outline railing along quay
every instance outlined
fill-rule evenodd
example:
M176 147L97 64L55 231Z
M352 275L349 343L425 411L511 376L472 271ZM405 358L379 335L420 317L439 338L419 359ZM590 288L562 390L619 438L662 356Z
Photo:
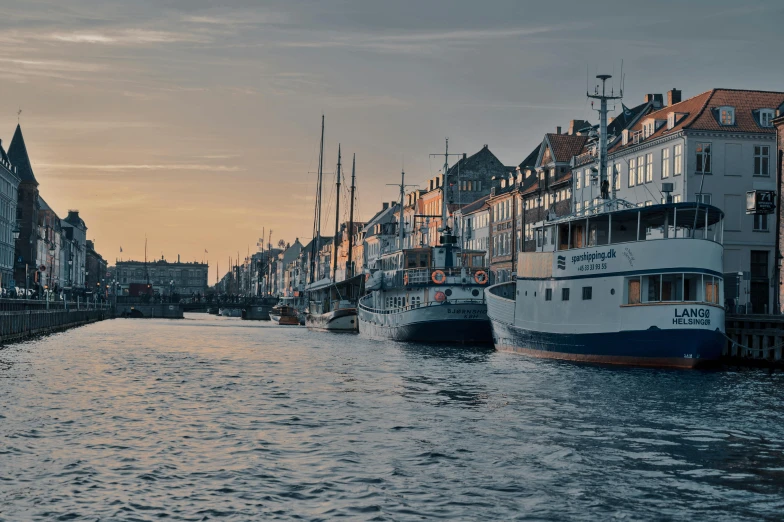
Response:
M727 343L723 355L727 360L741 363L762 364L784 367L784 315L764 315L726 314L725 325Z
M47 307L47 303L42 301L2 299L0 303L0 345L29 337L51 333L105 319L111 317L111 307L105 303L97 303L66 302L49 302Z

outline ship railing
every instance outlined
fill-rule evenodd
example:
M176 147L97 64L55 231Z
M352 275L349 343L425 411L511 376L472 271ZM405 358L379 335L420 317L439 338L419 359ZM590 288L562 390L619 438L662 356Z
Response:
M515 306L516 282L503 283L489 287L486 291L486 296L488 315L491 319L499 321L506 324L514 324L516 304Z
M386 309L380 309L368 306L362 301L364 301L372 299L372 295L368 295L359 301L359 308L366 311L378 314L394 314L408 311L416 309L421 309L433 306L438 306L444 304L483 304L484 300L480 298L478 299L451 299L442 302L434 301L424 303L408 304L405 306Z

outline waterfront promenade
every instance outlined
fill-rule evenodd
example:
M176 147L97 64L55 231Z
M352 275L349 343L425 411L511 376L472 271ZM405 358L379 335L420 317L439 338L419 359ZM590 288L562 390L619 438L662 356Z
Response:
M0 349L0 520L197 520L332 519L343 517L355 520L510 520L528 517L539 520L774 520L781 514L784 491L784 432L779 411L784 398L784 373L753 370L716 372L613 368L532 359L482 348L386 343L201 314L187 314L183 321L118 319L98 323Z

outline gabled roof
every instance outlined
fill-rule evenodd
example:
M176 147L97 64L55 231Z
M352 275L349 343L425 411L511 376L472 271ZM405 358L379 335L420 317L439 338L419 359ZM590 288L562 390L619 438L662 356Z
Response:
M518 166L519 169L534 169L536 166L536 164L542 144L540 143Z
M581 135L557 134L549 133L545 135L545 139L542 145L546 148L542 152L550 148L552 159L555 163L569 163L574 155L578 155L587 141L587 136Z
M17 174L23 183L24 181L38 183L34 175L22 133L20 124L17 126L8 151L8 157L13 166L17 167Z
M724 89L714 89L651 113L640 119L629 131L633 133L643 129L643 122L650 119L666 121L671 113L679 113L675 126L669 130L665 123L643 141L676 133L686 129L711 131L774 134L776 130L772 127L761 127L757 110L766 108L774 110L784 106L784 92L778 92ZM724 106L730 106L735 108L735 125L722 125L719 121L718 109ZM630 140L625 147L620 140L612 149L613 151L637 145Z
M493 160L503 167L503 165L499 159L490 151L488 145L484 145L478 152L470 156L461 159L449 168L448 175L457 175L458 170L466 170L471 169L473 165L483 159L489 159Z

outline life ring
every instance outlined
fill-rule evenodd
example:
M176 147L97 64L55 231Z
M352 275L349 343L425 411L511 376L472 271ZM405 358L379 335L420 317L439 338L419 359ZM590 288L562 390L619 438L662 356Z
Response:
M437 302L443 302L446 300L446 296L444 292L439 291L437 292L436 292L434 297Z
M409 276L407 272L405 273L404 274L403 279L404 285L406 285L407 286L409 282Z
M486 272L479 270L474 276L475 282L478 284L483 285L487 283L488 281L488 277Z
M445 274L442 270L437 270L432 273L431 280L436 284L442 284L445 282L446 278Z

